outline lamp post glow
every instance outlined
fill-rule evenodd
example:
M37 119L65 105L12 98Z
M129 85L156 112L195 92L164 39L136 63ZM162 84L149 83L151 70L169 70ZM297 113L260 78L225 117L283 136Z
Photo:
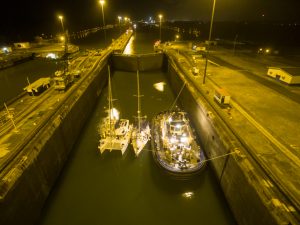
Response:
M206 55L205 67L204 71L203 80L203 84L205 84L205 81L207 69L207 65L208 59L207 59L209 51L209 47L211 39L212 30L213 22L214 17L215 9L216 0L213 0L212 15L211 14L210 29L209 34L208 45Z
M59 15L58 18L61 22L63 32L64 34L64 29L63 20L63 16Z
M118 16L119 26L119 32L121 35L121 21L122 17L120 16Z
M161 14L159 15L160 25L160 33L159 40L161 40L161 21L163 16Z
M99 2L101 6L102 12L103 26L105 38L105 43L106 41L106 37L105 24L105 20L103 7L105 3L105 1L104 0L100 0Z
M105 22L104 13L103 6L105 3L105 1L104 0L100 0L99 2L101 6L102 12L103 25L105 28Z

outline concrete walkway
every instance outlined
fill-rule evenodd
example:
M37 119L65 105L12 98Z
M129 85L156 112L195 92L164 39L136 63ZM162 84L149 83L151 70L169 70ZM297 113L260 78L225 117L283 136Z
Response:
M210 104L213 104L228 126L233 132L249 149L251 154L271 179L279 188L284 194L291 205L286 205L285 210L291 212L299 211L300 207L300 129L299 125L300 117L300 104L276 90L272 89L272 85L261 84L257 80L250 78L241 71L233 70L225 67L210 63L208 65L207 75L205 85L202 84L203 78L203 73L196 76L191 73L190 69L193 65L191 66L192 54L178 54L178 52L170 50L169 53L175 57L184 57L187 59L180 63L187 76L191 79L198 89L206 93ZM227 90L232 98L230 106L224 108L220 106L213 100L215 87L221 87ZM204 71L204 59L197 62L200 71ZM243 67L241 59L238 66Z

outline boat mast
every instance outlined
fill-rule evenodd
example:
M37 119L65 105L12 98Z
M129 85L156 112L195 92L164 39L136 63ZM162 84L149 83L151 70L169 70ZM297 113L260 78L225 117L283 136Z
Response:
M138 130L140 134L141 128L141 121L140 123L141 115L141 111L140 96L141 98L140 94L140 90L139 77L139 60L137 56L137 91L138 105L138 109L137 113L138 119Z
M112 105L112 100L111 85L111 78L110 71L110 67L108 64L108 96L109 112L108 110L109 116L109 129L110 143L111 141L112 132L111 127L111 118L112 114L111 116L112 112L111 113Z
M140 97L142 97L142 95L140 95L140 79L139 66L140 68L139 61L139 56L137 56L136 59L136 68L137 66L136 72L137 88L138 107L137 115L138 119L138 125L139 133L141 133L141 121L142 115L141 106L141 102Z

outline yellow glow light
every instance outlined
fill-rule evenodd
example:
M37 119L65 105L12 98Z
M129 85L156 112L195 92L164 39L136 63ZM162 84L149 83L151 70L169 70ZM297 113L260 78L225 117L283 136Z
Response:
M191 199L193 197L194 193L192 192L186 192L182 194L183 197L189 199Z
M155 89L161 92L165 91L164 90L164 86L167 84L164 82L158 82L160 83L156 83L153 85Z
M102 6L106 3L105 2L104 0L100 0L99 2Z
M133 54L134 48L133 49L133 44L134 36L132 36L129 41L125 48L124 52L122 53L125 54L129 55Z
M111 119L118 120L119 120L119 112L116 108L112 108L111 111L111 116L110 114L111 118Z

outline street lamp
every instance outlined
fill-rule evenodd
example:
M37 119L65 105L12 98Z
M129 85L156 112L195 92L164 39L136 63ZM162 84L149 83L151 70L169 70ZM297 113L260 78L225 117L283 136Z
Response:
M103 26L105 38L105 43L106 41L106 35L105 26L105 22L104 13L103 6L105 3L105 1L104 0L100 0L99 2L101 6L102 12Z
M159 40L161 40L161 21L163 16L160 14L159 13L160 26L160 33Z
M212 14L211 16L210 27L209 36L207 49L206 54L206 56L205 66L203 78L203 84L205 84L205 81L207 69L208 58L207 57L208 57L209 49L211 38L212 31L213 21L214 17L215 9L216 0L213 0Z
M120 16L118 16L119 26L119 32L121 35L121 25L120 25L122 17Z
M137 25L135 24L133 24L133 26L135 33L135 38L136 36L136 31Z
M58 18L61 22L63 32L64 34L64 29L63 20L63 16L61 15L59 15Z

